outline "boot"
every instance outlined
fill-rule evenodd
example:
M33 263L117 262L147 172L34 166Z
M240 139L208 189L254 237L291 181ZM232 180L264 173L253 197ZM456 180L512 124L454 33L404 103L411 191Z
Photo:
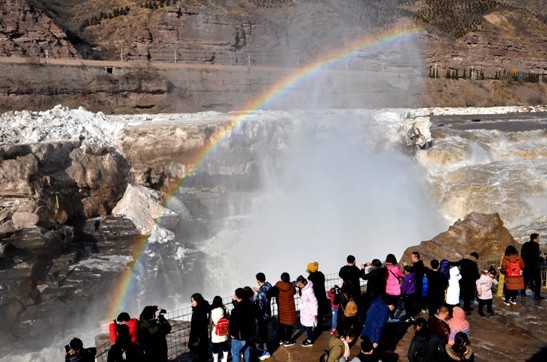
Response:
M223 356L221 362L228 362L228 353L229 353L228 351L224 351L223 354Z
M219 354L217 354L213 353L213 362L218 362L219 360Z

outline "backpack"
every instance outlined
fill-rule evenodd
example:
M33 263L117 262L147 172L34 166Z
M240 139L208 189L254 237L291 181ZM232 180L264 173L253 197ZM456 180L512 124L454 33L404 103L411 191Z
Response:
M353 299L354 298L350 298L345 307L343 308L344 316L349 318L350 317L354 317L357 315L358 307L356 303Z
M215 335L220 336L227 336L229 333L229 321L227 318L223 317L218 320L216 324L214 324L215 328Z
M514 277L522 275L521 274L521 270L519 262L518 261L510 262L509 265L506 270L506 276Z

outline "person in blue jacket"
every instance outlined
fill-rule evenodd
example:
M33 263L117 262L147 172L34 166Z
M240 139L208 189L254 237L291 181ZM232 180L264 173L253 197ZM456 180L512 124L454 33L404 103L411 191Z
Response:
M372 343L375 350L380 345L382 333L388 321L390 314L396 308L396 299L387 295L383 297L373 300L367 312L367 317L361 334L361 338L368 337Z

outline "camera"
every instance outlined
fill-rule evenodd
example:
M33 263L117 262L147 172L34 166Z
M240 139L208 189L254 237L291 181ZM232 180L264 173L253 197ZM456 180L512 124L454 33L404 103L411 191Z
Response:
M334 285L334 290L336 294L339 294L341 291L340 287L338 285Z
M69 353L70 349L71 349L69 345L68 344L64 346L66 354L67 353Z
M167 313L166 309L160 309L159 314L166 314Z

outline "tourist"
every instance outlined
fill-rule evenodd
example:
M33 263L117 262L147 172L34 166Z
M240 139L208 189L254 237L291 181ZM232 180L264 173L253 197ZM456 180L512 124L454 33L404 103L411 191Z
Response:
M480 276L477 264L480 255L476 252L471 252L469 258L464 258L456 262L450 262L450 266L459 266L461 276L460 283L460 295L463 300L463 308L466 313L470 314L472 310L472 305L474 301L476 293L476 282Z
M73 338L69 343L69 344L65 346L65 362L95 362L95 348L90 348L86 349L83 347L83 343L81 339L77 338Z
M450 278L448 281L448 285L446 297L446 303L451 306L455 306L459 305L460 301L460 285L459 281L461 277L458 267L455 266L450 268Z
M461 332L456 334L454 344L452 345L446 345L445 351L441 360L449 362L450 361L474 361L474 355L472 350L469 346L470 342L467 334Z
M492 292L493 285L499 284L495 278L497 273L494 267L490 267L489 270L483 270L481 273L481 277L476 281L477 295L479 303L479 315L485 316L483 309L486 304L487 312L491 315L495 315L492 307L493 291Z
M427 297L426 297L429 315L430 317L434 315L437 311L440 306L445 302L445 294L448 284L448 279L444 275L439 272L440 264L438 260L434 259L430 263L431 268L426 270L426 274L428 279L428 284Z
M401 270L398 265L396 257L392 254L388 254L386 258L385 265L387 269L386 290L385 289L386 295L391 296L396 298L396 310L400 309L399 308L401 291L401 286L402 274ZM392 313L393 318L394 313Z
M360 271L356 264L354 255L348 255L346 261L347 259L347 264L340 269L339 273L339 277L345 282L347 286L351 286L350 292L352 296L357 303L360 301L361 294L360 281Z
M232 362L240 362L240 353L243 353L244 359L245 362L249 362L251 359L251 347L255 332L255 316L253 303L249 299L248 291L246 291L242 288L237 288L233 297L235 307L232 311L229 326L229 330L231 338L231 344Z
M523 296L525 296L526 288L529 284L531 286L535 300L542 300L545 298L541 296L541 268L545 255L540 252L539 244L540 240L540 235L536 233L530 234L530 240L522 245L521 252L522 259L524 260L525 266L523 271L524 281L524 285Z
M318 303L313 291L313 283L301 275L297 277L296 283L299 289L300 301L300 321L306 332L306 339L302 343L302 347L309 347L313 346L313 329L317 324Z
M439 271L446 279L447 283L450 278L450 262L446 259L442 259L440 262Z
M350 329L339 336L333 335L328 342L329 350L327 362L345 362L349 360L351 350L350 345L354 341L355 336Z
M210 305L208 301L204 299L202 295L198 293L194 293L191 297L192 315L191 314L190 333L188 343L189 350L198 357L198 361L203 362L207 362L209 358L208 357L209 338L208 337Z
M453 344L454 342L455 335L460 332L464 333L469 334L470 330L470 325L465 316L466 314L464 310L457 306L452 309L452 317L448 321L450 328L450 335L448 344Z
M272 285L267 281L264 273L260 272L255 275L259 287L254 289L257 293L255 301L256 309L256 317L258 330L257 339L257 346L259 350L259 360L264 360L270 358L269 347L269 323L271 316L271 308L270 301Z
M139 361L141 357L140 348L137 344L137 338L138 320L135 318L130 318L129 314L125 312L121 312L118 316L109 326L110 340L113 343L108 352L107 361L112 362L124 361L123 354L125 353L127 361Z
M422 293L423 283L423 279L425 272L425 268L424 264L422 260L420 260L421 256L419 252L415 251L411 253L411 264L410 273L413 273L415 277L415 297L413 301L414 305L413 307L416 312L420 311L423 305L421 297Z
M424 318L420 317L415 320L414 325L414 336L410 344L407 356L409 361L410 362L425 362L428 354L429 344L431 337L431 333L428 327L427 322Z
M382 333L389 319L390 314L394 311L397 303L396 298L392 296L387 295L382 298L377 298L372 302L370 307L367 312L367 318L362 330L361 337L368 336L375 349L380 345Z
M230 346L228 342L228 338L229 332L225 333L224 331L220 332L218 327L219 323L222 323L221 319L227 319L227 314L226 309L220 296L215 296L212 303L210 315L212 324L211 337L212 348L213 358L213 362L227 362L230 349ZM222 352L222 359L219 359L221 354Z
M416 275L411 272L411 267L407 265L404 268L403 272L404 276L402 281L401 290L401 294L405 310L406 322L412 322L416 313L416 302L415 302L417 286L416 285Z
M296 290L294 286L290 281L290 275L285 272L281 274L281 280L276 283L273 290L273 295L276 296L278 308L278 335L280 340L280 344L282 344L286 347L294 346L295 343L292 337L293 328L296 323L296 311L294 297Z
M313 287L313 291L318 303L317 327L315 329L315 339L319 336L323 330L324 319L328 314L330 310L330 304L327 298L325 283L325 277L323 273L318 270L319 266L318 262L312 262L307 265L307 270L309 274L307 279L312 282Z
M372 343L369 338L365 336L362 339L360 346L360 351L356 357L351 360L351 362L377 362L381 359L379 355L374 348Z
M362 279L367 280L366 289L361 302L361 307L359 310L359 323L364 324L367 310L374 299L385 295L386 287L387 270L386 268L379 259L373 259L372 261L361 265L360 276Z
M347 280L344 281L340 290L340 307L338 311L338 315L337 328L342 331L350 329L355 333L363 327L359 325L357 316L358 314L358 307L352 294L353 288L351 281Z
M340 305L340 295L341 291L339 287L336 285L329 290L327 294L330 301L331 311L331 329L330 334L333 335L336 333L337 327L338 314Z
M505 305L516 304L516 298L518 291L524 289L524 280L522 271L525 266L525 264L514 245L507 246L501 266L501 273L505 274L505 298L504 303Z
M448 344L450 336L450 327L447 321L449 317L450 311L449 307L443 304L438 310L436 314L428 318L428 325L430 329L433 333L441 338L444 344Z
M141 313L139 319L139 327L137 332L139 345L143 348L145 361L156 362L167 362L168 350L166 336L171 330L171 326L164 316L165 310L155 306L146 306ZM158 316L156 319L156 314L158 311Z

